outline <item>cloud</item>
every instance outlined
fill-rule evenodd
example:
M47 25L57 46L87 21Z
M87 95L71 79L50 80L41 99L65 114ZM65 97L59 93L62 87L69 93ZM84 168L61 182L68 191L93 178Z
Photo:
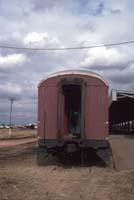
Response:
M22 92L22 87L20 85L11 83L3 83L5 84L0 84L0 97L2 98L15 97L20 96L20 95Z
M28 33L24 39L24 43L27 44L32 44L37 43L41 44L43 42L47 41L49 38L47 33L43 33L31 32L32 33Z
M33 0L31 1L33 5L33 7L36 11L39 10L43 10L50 9L56 7L60 7L64 5L63 0L53 0L55 1L47 0L43 0L45 1L40 0L36 1L37 0Z
M133 12L134 4L131 0L110 0L106 1L102 0L82 0L74 1L70 0L66 1L62 0L43 0L25 0L18 2L18 0L0 0L0 26L2 27L0 33L0 44L3 45L17 46L39 48L67 47L82 46L87 46L125 41L133 39L134 15ZM58 51L32 51L22 50L0 49L0 97L3 98L0 102L0 112L5 110L5 114L9 105L8 96L12 96L26 103L17 108L17 100L14 105L14 116L21 116L20 118L15 117L14 122L19 123L36 121L37 111L35 102L37 102L37 87L39 80L47 74L60 70L68 69L87 68L98 73L106 78L110 86L119 89L123 89L134 90L133 76L134 50L133 45L125 45L116 47L102 48L86 50ZM8 118L0 116L0 123L8 121ZM25 118L28 114L33 117Z
M114 70L111 69L109 72L105 72L105 73L107 76L109 80L110 81L114 82L116 85L116 83L120 83L120 86L122 83L122 87L125 87L125 84L133 85L134 75L134 63L131 64L124 69L122 70L118 69Z
M25 36L23 42L24 40L24 44L28 46L41 48L44 47L48 48L53 47L60 47L61 45L59 39L55 36L51 37L53 36L51 36L46 32L31 32L29 33Z
M122 68L126 68L131 62L134 62L134 57L129 54L128 54L125 52L120 53L117 49L113 48L110 48L102 47L100 48L94 48L88 51L86 56L84 60L81 63L81 67L86 67L92 69L102 70L103 69L108 70L112 68L113 69L117 69L118 67L121 71Z
M26 62L27 58L28 57L24 54L10 54L12 55L8 55L4 56L0 55L0 69L5 69L10 67L15 68L16 66L20 66Z

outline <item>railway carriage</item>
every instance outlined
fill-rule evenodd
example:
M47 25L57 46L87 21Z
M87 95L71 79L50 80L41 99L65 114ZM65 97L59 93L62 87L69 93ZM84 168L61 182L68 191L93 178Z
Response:
M95 73L89 71L79 70L68 70L66 71L62 71L52 74L45 78L39 83L38 88L38 137L39 135L38 144L38 162L42 163L45 153L51 153L54 155L61 153L71 154L80 151L82 152L93 148L96 152L100 153L100 156L104 154L108 148L108 85L106 81L99 75Z

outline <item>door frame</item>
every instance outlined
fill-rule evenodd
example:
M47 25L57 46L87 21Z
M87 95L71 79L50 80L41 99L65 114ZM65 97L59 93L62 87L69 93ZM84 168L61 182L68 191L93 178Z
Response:
M78 78L65 78L61 79L58 83L58 87L57 104L57 138L60 139L62 138L62 131L61 133L62 127L61 129L62 125L62 87L65 85L77 85L81 86L81 138L85 138L85 102L86 86L86 81L82 80L84 79Z

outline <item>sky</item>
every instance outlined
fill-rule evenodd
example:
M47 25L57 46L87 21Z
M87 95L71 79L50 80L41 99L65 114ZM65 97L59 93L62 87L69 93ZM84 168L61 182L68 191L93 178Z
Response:
M134 8L134 1L128 0L57 0L0 0L0 45L36 48L60 48L65 47L101 45L106 44L134 40L133 28L134 26L134 16L133 12ZM112 88L122 90L134 90L134 44L128 44L130 45L115 46L81 50L59 51L32 51L22 50L4 49L0 48L0 124L4 123L9 124L9 118L10 102L9 97L15 98L16 100L13 104L13 110L12 123L17 124L21 124L35 122L37 121L37 94L38 90L37 86L40 80L49 74L59 70L72 69L86 69L97 73L103 76L109 84L110 89Z

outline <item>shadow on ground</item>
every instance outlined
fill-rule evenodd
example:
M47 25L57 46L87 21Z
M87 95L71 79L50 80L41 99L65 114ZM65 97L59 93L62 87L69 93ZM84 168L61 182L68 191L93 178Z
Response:
M60 166L64 168L70 168L74 166L76 167L85 166L93 166L106 167L106 166L105 162L92 150L88 152L83 160L80 152L75 154L71 156L67 156L63 155L59 157L50 155L50 154L46 157L44 157L44 162L43 166ZM18 160L20 162L22 161L23 163L28 161L29 159L34 161L32 165L37 164L38 166L37 157L37 148L34 142L33 144L21 145L15 146L17 147L5 148L1 148L0 153L0 163L8 162L12 163L12 164Z
M126 138L130 139L134 139L134 133L131 135L124 135Z
M82 159L81 153L79 153L72 155L68 156L70 155L61 155L60 157L49 155L48 156L44 158L44 162L43 166L48 166L53 165L62 166L64 168L78 167L83 166L81 167L93 166L106 167L106 165L104 161L95 153L97 152L91 151L90 150L84 159Z

